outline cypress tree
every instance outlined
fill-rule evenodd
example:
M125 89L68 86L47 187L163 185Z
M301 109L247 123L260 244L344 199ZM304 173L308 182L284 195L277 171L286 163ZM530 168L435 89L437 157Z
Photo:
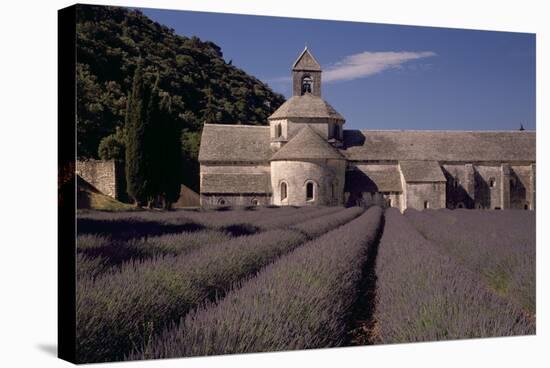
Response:
M132 90L129 96L127 107L125 125L126 139L125 162L125 166L127 189L128 194L133 198L137 206L143 206L147 201L149 197L148 188L148 178L145 146L146 142L147 109L149 100L149 94L143 78L142 65L141 59L138 63L134 76Z
M171 105L171 98L168 96L164 96L160 105L160 117L159 121L161 125L161 132L162 156L158 166L162 172L160 176L161 180L160 185L160 192L164 200L164 209L170 209L173 203L177 201L180 195L181 185L181 173L183 162L182 158L181 135L181 131L176 121L172 118Z
M162 139L162 113L160 109L160 102L159 77L158 74L151 92L147 110L145 128L145 141L143 158L145 161L147 179L146 186L146 191L148 194L148 206L152 207L161 193L162 177L161 165L163 157L162 153L164 149Z

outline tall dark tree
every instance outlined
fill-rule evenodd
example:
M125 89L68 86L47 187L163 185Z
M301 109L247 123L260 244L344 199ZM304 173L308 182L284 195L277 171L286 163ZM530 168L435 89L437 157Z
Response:
M163 97L170 96L172 118L183 131L182 140L184 159L183 183L195 190L199 189L198 139L204 122L254 124L259 125L267 123L267 117L284 102L284 97L274 92L265 84L224 60L221 49L212 42L176 35L173 30L152 21L139 11L125 8L88 5L77 5L77 100L78 118L77 151L80 158L97 158L99 145L103 138L113 134L125 124L126 108L129 96L127 92L133 89L133 74L140 57L143 62L143 78L147 81L153 81L157 72L161 78L160 88ZM104 143L101 151L108 156L118 149L116 137L112 137Z
M125 162L127 190L128 193L138 206L142 206L148 201L150 196L149 179L149 163L147 159L147 139L146 135L148 131L148 109L150 94L147 86L143 78L142 65L140 60L134 74L132 89L128 100L125 127L126 137Z
M182 180L181 175L183 163L182 156L181 137L181 130L176 121L172 118L171 107L171 98L168 96L164 96L160 105L159 112L159 120L161 127L161 147L162 147L159 166L161 173L159 177L161 178L160 185L160 193L164 200L164 205L165 209L170 209L173 203L177 201L180 195L181 185Z

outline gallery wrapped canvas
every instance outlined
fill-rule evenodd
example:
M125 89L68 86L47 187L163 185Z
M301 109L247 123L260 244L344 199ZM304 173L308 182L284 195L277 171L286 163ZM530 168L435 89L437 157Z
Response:
M59 11L59 357L77 363L104 362L527 335L536 333L535 252L536 164L534 34L447 29L74 4Z

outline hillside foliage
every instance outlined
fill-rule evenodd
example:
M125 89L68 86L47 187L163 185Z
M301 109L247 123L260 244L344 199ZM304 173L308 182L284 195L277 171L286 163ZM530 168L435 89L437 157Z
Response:
M283 96L272 91L267 85L224 60L222 50L215 43L197 38L176 35L174 30L152 21L139 11L118 7L78 5L77 12L77 155L81 158L97 158L101 140L115 134L124 126L128 96L138 61L141 57L144 82L153 85L158 75L158 86L160 94L170 99L170 115L181 133L182 159L182 177L185 184L196 190L198 185L198 165L197 161L201 130L204 123L241 124L261 125L267 123L267 118L284 100ZM107 139L109 147L116 146L116 136Z

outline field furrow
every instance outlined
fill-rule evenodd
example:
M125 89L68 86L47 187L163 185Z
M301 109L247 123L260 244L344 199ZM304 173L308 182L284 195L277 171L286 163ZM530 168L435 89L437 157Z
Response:
M454 259L439 250L439 246L427 240L395 209L386 210L386 221L385 230L380 243L376 267L376 298L377 302L374 314L375 325L372 333L377 343L391 343L502 336L533 334L535 330L535 324L520 308L490 290L471 272Z
M225 242L204 245L189 254L173 257L166 256L158 259L124 263L118 272L107 272L94 278L89 277L79 278L77 288L77 355L82 362L95 362L121 359L132 349L143 345L170 322L176 321L201 302L222 295L236 282L256 272L279 257L297 247L311 236L317 236L358 216L361 211L356 209L320 209L314 213L322 212L329 226L316 224L304 225L300 231L293 229L275 229L248 236L237 237ZM313 218L307 222L317 221ZM333 216L338 220L330 220Z
M133 355L132 359L187 356L314 348L338 346L345 341L350 313L357 296L357 289L369 249L379 230L382 210L376 206L359 217L307 243L265 268L255 277L233 289L223 299L205 304L182 319L179 325L174 325ZM352 208L328 217L328 221L313 220L296 226L310 235L320 234L327 227L326 223L341 224L361 213L360 209Z
M407 218L425 238L429 239L443 251L451 256L476 275L489 287L498 294L507 298L526 310L529 314L534 315L536 308L536 280L535 265L536 261L535 226L535 214L530 211L501 211L497 212L457 210L453 211L423 211L407 210L405 214Z

